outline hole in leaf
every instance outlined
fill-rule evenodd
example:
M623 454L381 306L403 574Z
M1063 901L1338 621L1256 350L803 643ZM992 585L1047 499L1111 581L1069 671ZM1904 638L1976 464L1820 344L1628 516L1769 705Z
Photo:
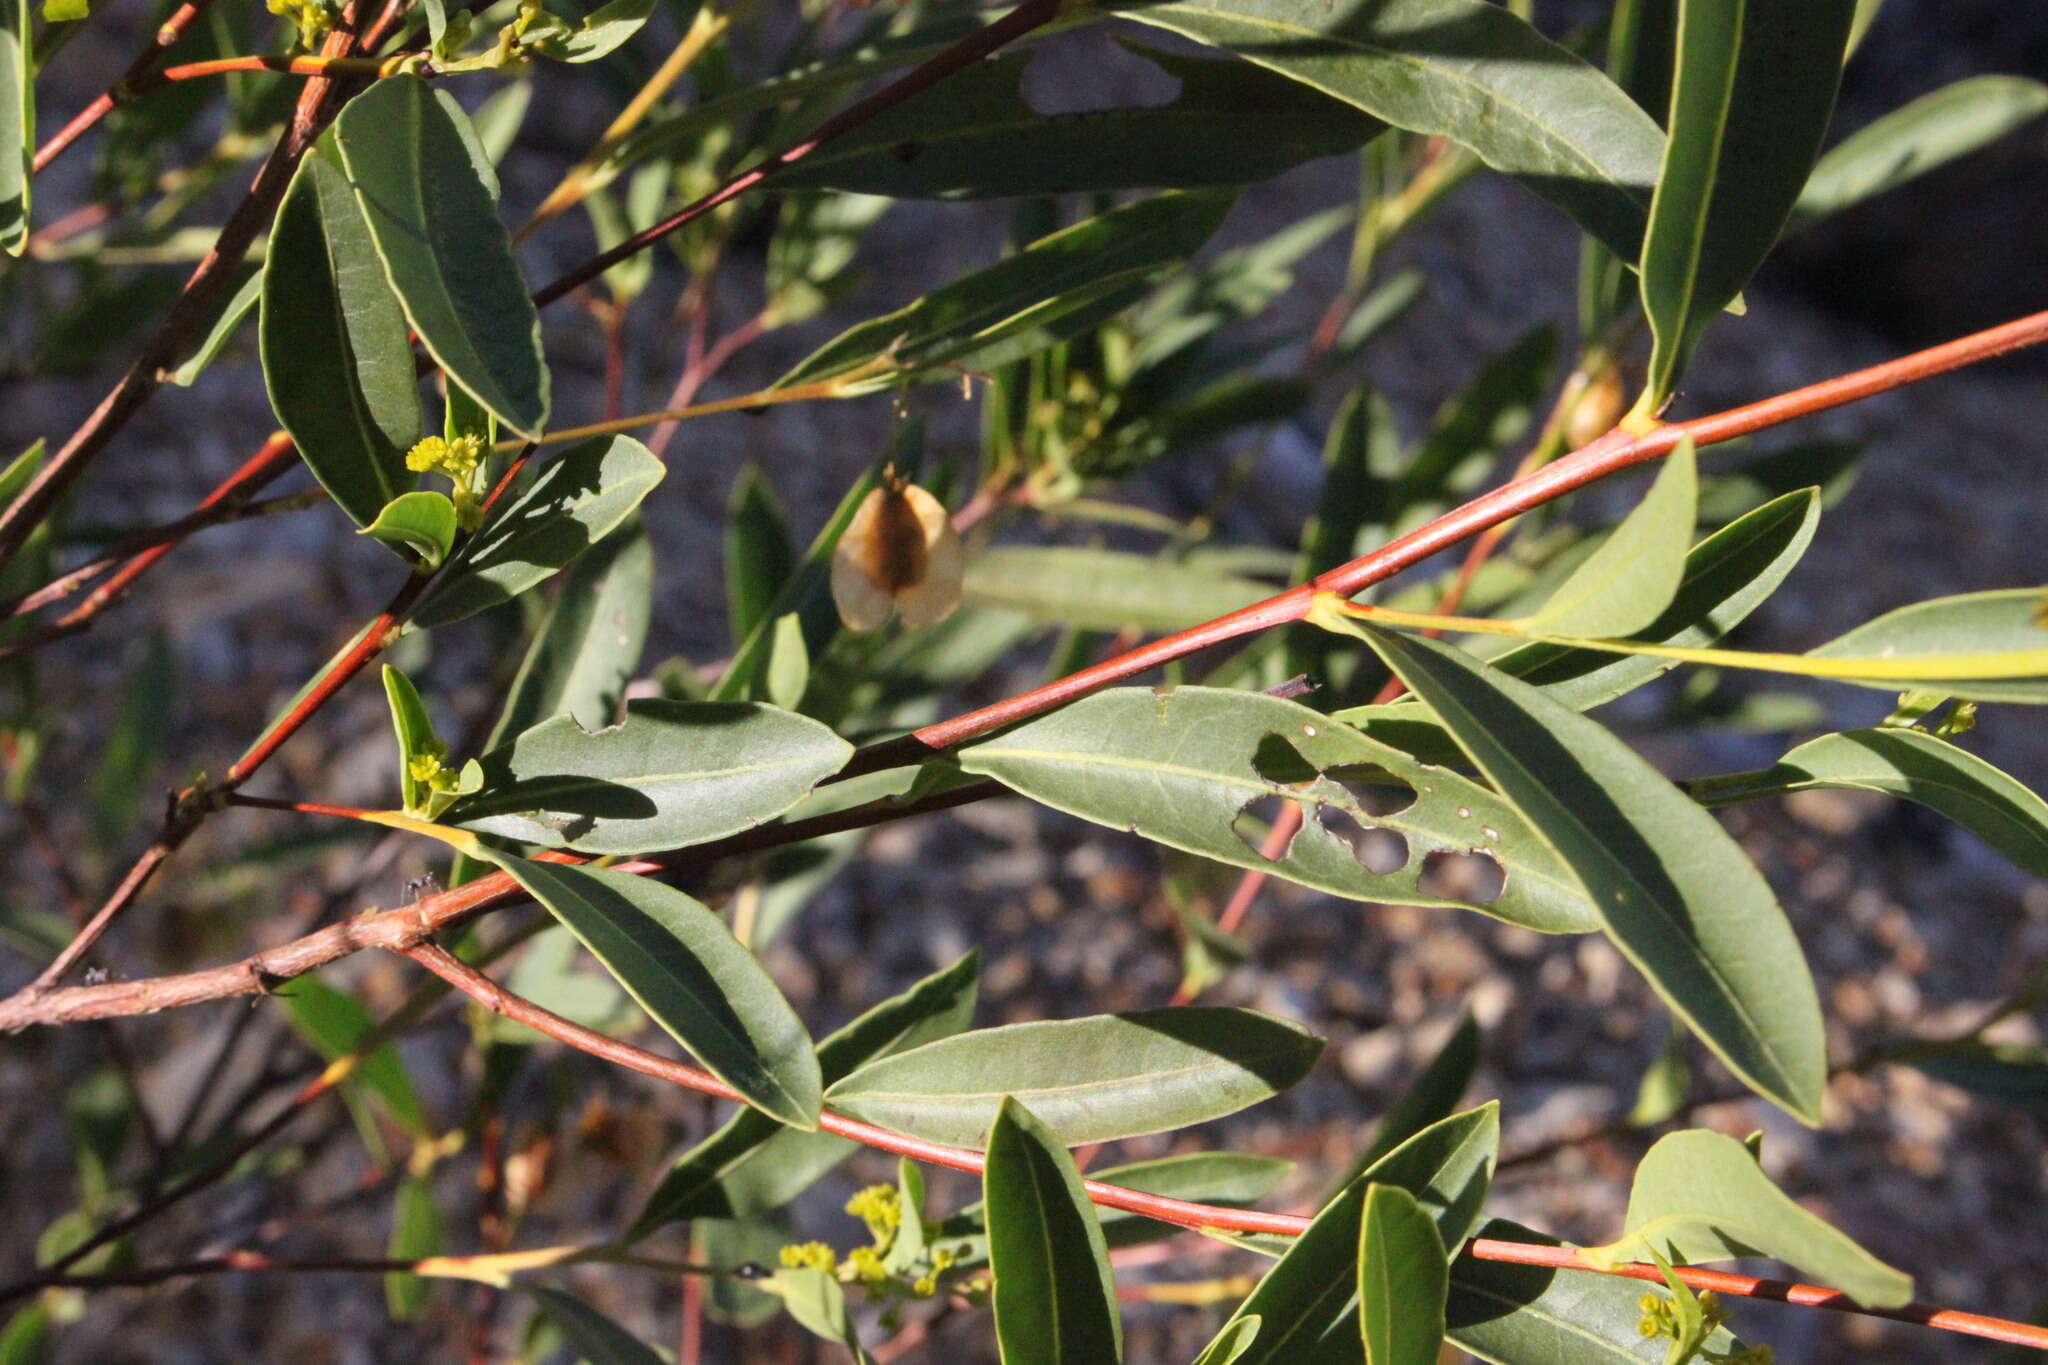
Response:
M1269 733L1260 740L1252 759L1253 768L1263 780L1278 784L1287 785L1311 782L1318 776L1318 770L1287 739L1276 733Z
M1283 861L1291 851L1294 840L1291 835L1286 846L1269 855L1266 850L1266 843L1275 824L1292 803L1278 793L1254 798L1241 808L1232 821L1232 830L1251 850L1270 861Z
M1506 875L1502 865L1490 854L1475 851L1463 852L1440 850L1426 856L1418 878L1418 890L1432 897L1475 904L1489 904L1499 899L1505 889Z
M1384 817L1400 813L1415 803L1418 794L1412 785L1371 764L1347 764L1334 766L1326 770L1323 775L1343 788L1367 816Z
M1318 807L1317 820L1322 828L1346 844L1361 867L1375 876L1389 876L1407 865L1412 854L1406 837L1389 829L1363 826L1349 811L1325 804Z

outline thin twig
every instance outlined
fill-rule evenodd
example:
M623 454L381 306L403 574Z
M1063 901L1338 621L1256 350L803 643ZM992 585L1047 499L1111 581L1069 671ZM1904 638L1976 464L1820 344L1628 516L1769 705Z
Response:
M143 50L110 88L99 96L36 151L32 165L33 173L40 173L81 136L100 121L124 100L124 92L146 76L210 5L213 0L188 0L169 16L153 35L150 45Z

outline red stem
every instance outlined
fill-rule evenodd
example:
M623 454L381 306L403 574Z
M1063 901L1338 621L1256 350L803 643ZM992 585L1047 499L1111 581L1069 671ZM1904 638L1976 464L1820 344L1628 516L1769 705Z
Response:
M512 993L434 944L419 944L406 952L414 961L490 1009L601 1060L722 1099L741 1102L738 1092L706 1071L668 1059L574 1023ZM1674 1272L1687 1284L1726 1295L1765 1299L1914 1323L2048 1351L2048 1329L1918 1303L1895 1309L1870 1309L1856 1304L1838 1290L1685 1267ZM1301 1233L1312 1220L1301 1216L1205 1205L1083 1179L1082 1188L1092 1202L1189 1228L1289 1236ZM925 1163L980 1175L986 1162L981 1152L930 1142L826 1111L820 1114L820 1130ZM1573 1249L1477 1238L1467 1248L1473 1258L1662 1281L1662 1272L1655 1266L1632 1263L1604 1271L1584 1263Z
M195 20L204 12L212 0L187 0L153 34L152 44L137 56L120 78L108 91L99 96L37 150L32 163L32 173L40 173L82 135L112 111L124 90L144 78L165 52L177 43Z

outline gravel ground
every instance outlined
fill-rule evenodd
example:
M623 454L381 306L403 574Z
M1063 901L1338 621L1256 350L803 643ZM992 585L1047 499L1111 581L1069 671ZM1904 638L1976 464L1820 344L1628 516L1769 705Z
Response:
M1309 1201L1469 1007L1485 1029L1485 1061L1471 1096L1503 1100L1509 1139L1494 1208L1570 1239L1612 1237L1644 1136L1560 1144L1620 1115L1664 1036L1659 1008L1604 941L1542 938L1474 916L1367 906L1275 886L1247 925L1254 958L1211 997L1298 1018L1330 1039L1325 1062L1293 1093L1229 1121L1100 1153L1097 1164L1201 1146L1279 1153L1302 1163L1273 1206ZM1158 1004L1173 991L1179 954L1155 848L1010 801L886 829L769 955L770 966L820 1032L974 945L987 956L981 1023ZM176 694L153 706L165 743L157 786L221 762L391 588L379 554L312 512L203 536L91 637L48 652L48 694L81 700L47 765L41 796L93 891L138 847L154 798L104 836L77 810L153 626L171 640ZM1818 792L1727 817L1787 904L1820 984L1836 1060L1883 1039L1962 1028L2048 953L2048 890L1933 818L1881 802ZM1750 292L1749 318L1720 324L1682 400L1682 412L1708 412L2047 305L2048 129L2040 127L1788 249ZM2044 578L2040 425L2048 364L2026 356L1840 412L1799 429L1870 442L1864 475L1748 638L1756 648L1800 647L1908 600ZM1921 1279L1922 1297L2019 1318L2035 1312L2048 1271L2048 1145L2039 1119L1891 1067L1836 1081L1820 1134L1747 1101L1701 1109L1697 1120L1736 1135L1763 1128L1765 1166L1788 1190ZM60 1362L451 1359L492 1296L443 1287L418 1327L392 1327L370 1282L246 1277L100 1298L56 1350ZM1569 319L1574 244L1564 223L1508 185L1479 183L1398 253L1431 274L1430 295L1364 367L1412 431L1482 357L1537 319ZM759 460L806 533L886 437L880 401L710 421L685 430L649 514L663 568L649 657L715 658L724 641L716 532L735 471ZM571 1239L630 1215L660 1155L701 1133L709 1115L694 1099L543 1056L507 1105L512 1131L565 1115L554 1183L530 1213L521 1244ZM196 840L103 956L106 969L131 976L238 955L343 894L361 859L308 852L274 871L227 877L206 870L278 833L269 821L226 819ZM290 1162L207 1196L142 1240L145 1261L273 1238L280 1254L378 1254L389 1202L357 1195L362 1149L343 1126ZM230 360L192 391L167 393L129 428L89 492L95 516L124 524L175 516L270 423L254 365ZM1852 122L1956 77L1990 69L2048 75L2048 22L1987 1L1892 0L1844 100ZM19 1234L4 1257L7 1279L26 1266L31 1235L74 1200L66 1130L50 1118L54 1088L104 1057L110 1030L20 1037L0 1049L0 1207ZM879 310L991 257L1004 229L1000 207L900 209L871 242L869 285L835 322ZM379 799L387 763L381 698L360 687L281 755L267 789L345 801ZM1737 1325L1790 1361L1991 1361L1993 1350L1922 1330L1757 1305ZM1278 434L1225 526L1246 540L1291 541L1312 497L1321 418ZM213 1038L247 1007L223 1004L119 1028L159 1121L176 1112ZM553 87L506 188L513 207L530 204L603 121ZM12 383L0 424L8 443L69 428L109 382L116 357L87 375ZM1225 231L1242 241L1347 195L1343 168L1325 163L1254 192ZM674 374L677 342L660 313L679 281L667 264L635 327L626 409L657 406ZM595 415L599 339L588 319L563 311L549 322L565 422ZM1707 732L1686 743L1647 737L1645 750L1674 774L1760 765L1786 737ZM574 1283L657 1341L672 1337L677 1295L649 1279L581 1272ZM460 1029L444 1025L408 1043L407 1056L445 1120L475 1079ZM2026 781L2048 781L2048 730L2010 707L1992 711L1973 746ZM1198 1309L1132 1309L1133 1362L1190 1359L1215 1322ZM430 662L443 696L465 714L487 707L492 645L471 633ZM1136 495L1167 510L1199 506L1223 465L1212 453L1155 472ZM888 1166L864 1155L799 1207L803 1233L846 1239L835 1204ZM749 350L720 383L739 393L773 377L833 328L824 324ZM705 1360L801 1361L812 1347L784 1324L745 1340L713 1333ZM979 1361L986 1320L942 1320L918 1360ZM8 903L47 907L63 893L12 837ZM331 975L389 1004L411 983L396 964L357 960ZM1342 263L1313 257L1279 319L1317 313ZM1241 1258L1196 1240L1183 1261L1132 1275L1242 1274ZM1844 689L1821 693L1831 727L1871 721L1884 699ZM588 249L569 227L527 256L528 274L546 278ZM81 88L132 50L125 34L66 58ZM390 905L415 867L407 850L352 895ZM936 444L966 450L971 414L932 398ZM748 316L754 274L728 271L720 317ZM76 203L83 183L69 162L49 201ZM937 1176L934 1203L971 1198L965 1181ZM0 952L0 990L25 978L23 960ZM466 1188L449 1184L450 1222L467 1230ZM2038 1042L2039 1020L2018 1019L2009 1039ZM259 1010L251 1037L279 1035L272 1011ZM1088 85L1052 81L1059 97L1086 101ZM499 1318L501 1347L522 1315Z

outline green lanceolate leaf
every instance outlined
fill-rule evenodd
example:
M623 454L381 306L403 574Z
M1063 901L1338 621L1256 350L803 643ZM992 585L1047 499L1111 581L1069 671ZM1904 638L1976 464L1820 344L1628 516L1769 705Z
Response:
M331 1062L353 1053L375 1027L375 1019L360 1001L309 976L295 979L288 988L279 992L294 1026L321 1055ZM435 1135L401 1058L388 1043L371 1049L356 1065L351 1077L380 1100L394 1119L414 1137L429 1138Z
M1045 805L1199 855L1364 901L1472 909L1545 932L1585 932L1601 922L1577 881L1506 800L1456 773L1434 768L1299 704L1236 690L1182 687L1163 693L1141 687L1103 692L959 752L964 771L986 775ZM1480 849L1501 864L1506 882L1497 898L1483 902L1445 899L1421 889L1429 854L1458 854ZM1282 801L1300 802L1311 816L1281 858L1269 861L1258 851L1265 829L1245 827L1240 817L1271 818Z
M1774 592L1804 555L1817 527L1821 499L1810 489L1786 494L1747 514L1694 546L1687 556L1678 588L1668 609L1633 638L1684 647L1710 646L1743 620ZM1489 661L1494 668L1538 686L1551 698L1580 711L1601 705L1667 672L1673 665L1649 656L1621 657L1540 642L1521 644Z
M1453 1113L1475 1075L1480 1055L1480 1032L1475 1018L1467 1011L1442 1047L1383 1118L1371 1142L1334 1186L1337 1190L1349 1185L1387 1154L1419 1132Z
M1226 1207L1246 1207L1267 1195L1294 1167L1284 1159L1226 1152L1196 1152L1091 1171L1091 1180L1141 1192ZM937 1226L933 1245L953 1255L956 1270L971 1270L987 1262L987 1239L981 1204L968 1205ZM1178 1234L1182 1228L1105 1206L1095 1210L1107 1244L1112 1249L1141 1244Z
M663 1357L612 1319L567 1293L546 1287L529 1286L524 1289L553 1323L578 1357L589 1365L663 1365Z
M403 808L409 812L421 811L425 805L427 790L425 781L415 775L412 765L415 759L431 756L438 761L441 752L434 726L417 689L403 672L386 664L381 672L398 749L398 761Z
M277 214L262 277L259 334L264 378L273 408L309 467L340 508L361 526L372 523L391 500L414 487L416 476L405 467L405 453L423 434L419 396L405 318L378 262L368 228L330 136L322 139L302 160Z
M1669 1358L1670 1339L1641 1335L1643 1283L1632 1279L1461 1257L1451 1263L1446 1311L1448 1339L1455 1345L1492 1365L1659 1365ZM1475 1234L1487 1239L1557 1246L1556 1239L1506 1220L1493 1219ZM1741 1348L1724 1327L1708 1337L1707 1347L1722 1355Z
M761 1282L760 1288L780 1298L790 1315L807 1330L822 1338L845 1346L857 1365L868 1365L869 1358L860 1344L849 1313L844 1291L838 1280L815 1267L779 1270L771 1279Z
M1074 1163L1057 1135L1014 1098L1004 1098L988 1136L983 1188L994 1287L992 1295L996 1332L1005 1365L1110 1365L1122 1358L1122 1335L1106 1244Z
M547 57L571 63L591 62L608 55L633 37L645 23L655 8L656 0L612 0L585 15L578 28L562 35L545 39L535 46Z
M1745 1144L1705 1129L1670 1134L1653 1146L1637 1168L1623 1239L1609 1245L1580 1252L1592 1264L1606 1266L1660 1255L1675 1264L1761 1255L1781 1260L1844 1292L1868 1307L1898 1307L1912 1297L1912 1277L1883 1264L1844 1234L1792 1201L1768 1179Z
M257 309L264 283L264 271L258 268L251 271L235 293L221 307L205 334L180 363L165 376L169 383L188 388L216 358L251 311Z
M856 1149L856 1143L830 1134L800 1132L783 1127L762 1113L743 1109L718 1131L677 1160L648 1199L626 1240L636 1241L667 1223L683 1219L741 1218L783 1206ZM823 1084L830 1085L871 1060L956 1034L970 1022L977 991L979 952L971 952L952 965L872 1009L818 1043L817 1054Z
M442 1248L442 1223L429 1181L420 1175L409 1175L400 1182L394 1199L391 1231L385 1251L388 1259L414 1261L438 1254ZM429 1291L429 1282L423 1277L402 1273L385 1275L386 1302L393 1319L408 1322L419 1315Z
M29 207L35 145L34 63L31 53L33 22L30 0L0 0L0 246L17 257L26 249L29 233Z
M1822 663L1828 671L1813 674L1890 690L1921 689L1966 699L2048 703L2048 588L2023 588L1988 591L1934 599L1897 609L1808 652L1804 659Z
M1643 304L1655 339L1648 383L1640 410L1647 415L1663 408L1703 330L1736 296L1776 242L1813 167L1832 113L1855 0L1811 0L1790 6L1762 0L1681 0L1670 132L1640 263Z
M436 491L415 491L399 495L384 507L373 521L359 532L395 548L403 547L417 552L422 566L428 569L438 567L448 554L459 528L457 511L449 497Z
M903 104L820 150L777 181L782 188L817 187L902 198L980 198L1144 188L1184 188L1255 183L1311 159L1354 151L1386 126L1354 107L1248 63L1187 58L1124 44L1127 51L1180 80L1180 90L1173 102L1047 116L1034 111L1020 87L1031 53L1002 54L979 63L937 89Z
M513 598L546 580L623 523L664 475L666 467L644 446L629 437L603 437L578 445L545 467L529 489L496 515L461 548L422 597L411 618L415 626L430 627L448 624Z
M1444 1304L1447 1291L1447 1258L1435 1225L1412 1194L1398 1186L1371 1184L1366 1189L1358 1255L1360 1318L1367 1365L1436 1365L1444 1337Z
M1490 1185L1499 1143L1498 1105L1490 1104L1435 1123L1384 1158L1331 1199L1233 1314L1232 1321L1258 1316L1263 1323L1250 1348L1237 1357L1242 1365L1333 1365L1360 1359L1360 1249L1368 1191L1375 1186L1399 1188L1417 1201L1444 1249L1463 1246Z
M1069 1145L1171 1130L1237 1111L1278 1093L1302 1078L1322 1050L1322 1040L1283 1020L1243 1009L1183 1008L1020 1024L962 1034L866 1064L829 1088L833 1108L906 1134L957 1145L973 1145L985 1133L1005 1095L1025 1103Z
M795 555L791 545L786 515L758 467L750 464L741 470L727 514L724 554L729 632L736 648L759 625L795 570Z
M817 1126L822 1085L818 1062L800 1019L751 952L738 943L717 916L689 896L644 877L522 859L497 852L489 856L574 933L660 1026L755 1107L782 1123L810 1131Z
M1044 237L1009 258L945 286L903 308L850 329L807 358L779 382L778 388L847 376L880 361L888 365L887 375L848 383L884 386L906 372L949 366L986 372L1032 353L1100 320L1104 300L1126 307L1159 270L1190 257L1214 231L1235 201L1232 194L1212 191L1162 194L1109 212Z
M1397 128L1449 138L1571 214L1582 226L1628 260L1636 257L1663 143L1654 122L1601 73L1514 15L1480 0L1180 0L1119 7L1123 15L1229 50L1363 109Z
M1670 607L1686 575L1688 555L1686 547L1696 516L1697 481L1693 442L1684 437L1664 463L1646 497L1610 535L1559 586L1539 611L1519 622L1529 632L1601 638L1633 636L1653 626Z
M508 233L499 219L487 162L479 169L466 117L449 96L408 75L380 79L346 106L334 129L340 154L384 271L426 349L451 377L515 432L537 437L546 426L549 408L549 376L541 350L538 317L511 253Z
M1225 614L1271 595L1272 589L1259 582L1150 556L1089 547L1007 546L975 554L968 562L962 588L965 602L1019 612L1039 621L1087 630L1175 631Z
M1605 729L1544 696L1540 691L1439 643L1370 631L1373 646L1580 879L1615 942L1694 1031L1750 1086L1806 1121L1816 1123L1825 1076L1825 1049L1817 997L1797 940L1766 882L1717 822Z
M635 853L686 847L761 824L791 807L850 758L853 747L816 721L757 703L709 703L638 700L629 703L622 723L591 734L567 714L544 722L483 757L484 790L449 809L446 822L502 838L593 853Z
M1882 792L1917 802L1963 825L2021 868L2037 876L2048 876L2048 802L1995 766L1956 745L1916 729L1881 728L1836 733L1799 745L1769 769L1701 780L1687 785L1694 798L1712 806L1813 788L1849 788Z
M487 750L551 717L566 715L587 731L608 726L619 713L627 683L638 664L651 615L653 555L645 527L636 523L620 530L577 559L563 578L560 593L536 633L485 746Z
M1233 1317L1209 1344L1194 1365L1233 1365L1252 1347L1263 1324L1262 1319L1256 1315Z
M1969 154L2048 113L2048 85L2020 76L1984 75L1955 82L1883 116L1847 138L1820 158L1797 200L1792 227L1803 228Z

